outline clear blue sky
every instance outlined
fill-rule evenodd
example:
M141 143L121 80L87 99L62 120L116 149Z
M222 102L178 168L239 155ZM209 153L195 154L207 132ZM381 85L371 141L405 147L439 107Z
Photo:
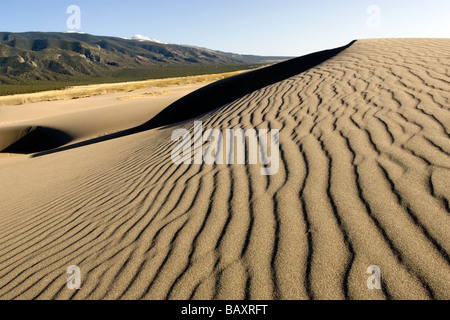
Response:
M371 38L410 37L450 37L450 0L270 0L93 0L0 0L0 31L20 32L31 31L66 31L67 7L73 4L81 7L81 31L92 34L114 36L129 38L137 33L171 43L193 45L231 52L264 55L279 55L296 56L315 51L343 45L354 39ZM372 4L379 7L379 15L374 11L367 11Z

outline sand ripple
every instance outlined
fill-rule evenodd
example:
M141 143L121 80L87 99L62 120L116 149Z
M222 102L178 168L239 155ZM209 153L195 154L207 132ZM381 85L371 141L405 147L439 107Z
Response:
M360 40L345 51L316 67L247 95L201 117L205 128L229 129L234 128L280 129L281 166L277 176L261 176L257 165L173 165L170 157L172 128L153 130L67 151L0 165L0 222L0 299L450 299L450 59L450 39L435 40ZM82 288L78 292L66 289L66 268L77 264L82 270ZM366 269L371 265L380 266L382 274L382 290L368 290ZM180 125L192 130L193 120Z

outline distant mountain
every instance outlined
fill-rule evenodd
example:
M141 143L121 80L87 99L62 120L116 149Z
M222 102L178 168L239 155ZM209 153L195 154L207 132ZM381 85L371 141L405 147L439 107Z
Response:
M69 81L74 77L96 77L113 76L127 70L132 73L136 70L148 68L177 66L218 65L266 64L284 61L287 57L263 57L228 53L190 46L182 45L167 44L144 36L137 35L132 39L125 39L113 37L97 36L81 33L69 33L37 32L18 33L0 32L0 83L6 84L23 83L29 81L47 81L60 80Z

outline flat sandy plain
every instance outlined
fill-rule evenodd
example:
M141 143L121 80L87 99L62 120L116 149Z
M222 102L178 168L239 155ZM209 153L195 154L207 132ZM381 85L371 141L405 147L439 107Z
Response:
M359 41L332 58L304 72L251 93L199 117L181 123L49 153L34 155L4 155L0 160L0 299L450 299L450 39L381 39ZM280 129L280 163L278 175L261 176L259 165L175 165L171 160L171 133L178 128L192 130L194 120L202 121L205 129ZM122 99L127 108L108 106L110 113L99 112L102 102L117 96L98 96L98 109L87 108L68 117L66 113L71 104L85 99L57 102L62 112L32 125L61 126L79 141L98 135L98 131L116 131L147 121L169 102L154 103L156 110L148 109L154 98ZM73 291L66 288L67 268L70 264L79 266L82 274L82 289ZM366 269L373 265L381 268L381 290L368 290ZM28 114L49 104L24 104ZM91 120L79 124L82 112L93 112ZM12 126L23 120L10 118L2 127ZM103 123L101 117L112 117Z

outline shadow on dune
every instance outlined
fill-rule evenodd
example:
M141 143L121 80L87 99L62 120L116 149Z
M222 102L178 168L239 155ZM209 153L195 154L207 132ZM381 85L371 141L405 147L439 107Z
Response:
M103 136L60 148L56 149L48 147L47 151L37 153L32 156L37 157L46 155L57 152L64 151L113 139L168 125L172 125L192 119L225 105L252 92L296 75L320 64L331 58L353 45L356 39L346 46L314 53L286 61L281 63L242 74L221 80L198 90L180 99L169 106L147 122L139 126L116 133Z
M67 134L66 133L56 129L41 127L37 127L25 136L8 147L1 152L7 153L26 154L30 154L58 148L72 141L72 137Z
M0 128L0 152L7 148L27 135L34 130L35 130L35 127L25 126L20 126L16 127L14 126L12 127Z
M318 65L341 52L352 45L355 41L346 46L334 49L323 51L292 59L281 63L221 80L198 90L180 99L162 111L143 126L145 130L184 121L201 115L227 104L252 92L281 81L296 75Z

